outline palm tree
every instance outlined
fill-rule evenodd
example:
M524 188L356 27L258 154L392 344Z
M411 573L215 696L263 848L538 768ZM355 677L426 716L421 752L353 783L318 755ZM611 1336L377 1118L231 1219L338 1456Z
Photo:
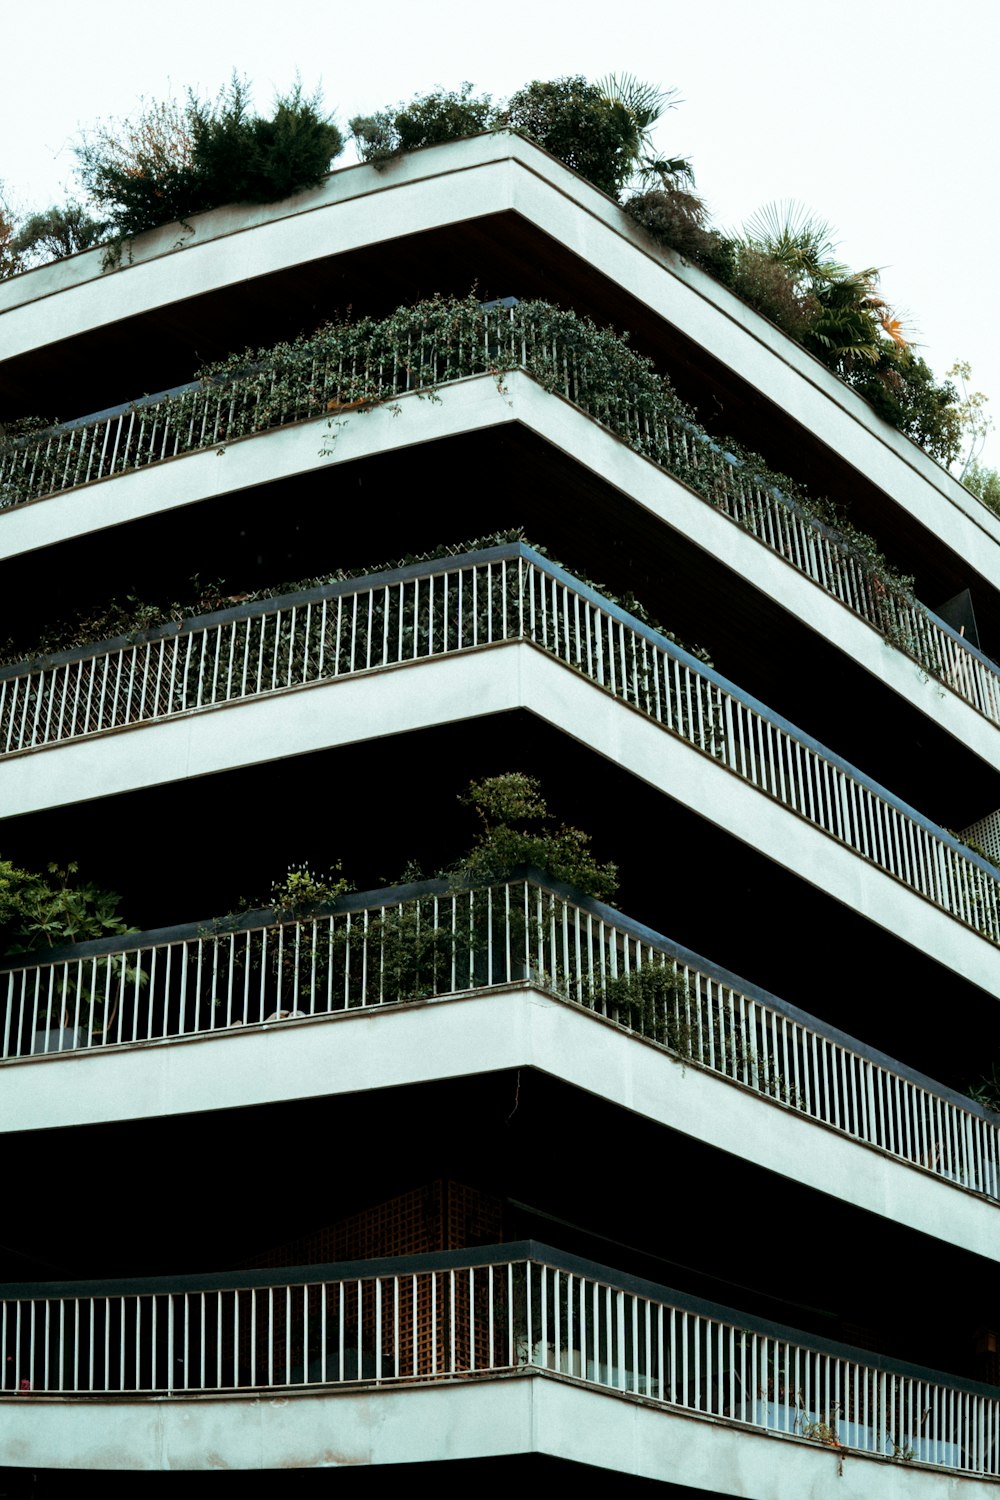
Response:
M652 128L666 112L680 103L676 89L663 90L660 86L642 82L633 74L611 74L596 83L605 98L627 116L625 135L626 148L634 162L641 183L658 182L667 191L694 184L694 174L688 157L669 158L658 155L652 137Z
M791 201L766 205L746 223L740 243L749 249L766 254L785 269L799 298L811 301L815 309L803 341L828 365L842 372L851 369L859 360L888 373L909 349L909 340L888 302L878 294L879 271L874 266L855 272L837 259L831 226L808 212L801 204Z

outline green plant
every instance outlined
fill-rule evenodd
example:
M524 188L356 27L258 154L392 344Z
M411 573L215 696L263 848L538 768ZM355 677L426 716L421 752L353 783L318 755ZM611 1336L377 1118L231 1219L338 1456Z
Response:
M288 93L277 98L270 118L252 114L248 84L235 75L214 101L205 102L190 92L185 106L171 100L146 103L136 120L102 122L85 135L76 151L81 184L116 237L119 255L122 243L140 232L226 203L272 201L320 181L343 146L343 138L332 120L323 113L319 93L305 96L298 82Z
M994 1061L988 1074L983 1076L976 1082L969 1086L967 1090L968 1096L984 1107L1000 1114L1000 1064Z
M690 1020L691 998L687 985L669 960L648 962L641 967L607 980L603 986L592 989L589 1003L640 1034L664 1045L685 1059L694 1057L696 1049L696 1035Z
M281 921L293 920L314 906L332 901L354 888L343 875L339 863L333 864L325 874L316 874L307 862L288 866L286 872L272 883L269 903L277 919Z
M78 878L78 867L74 861L63 867L51 862L44 872L30 871L0 858L0 950L5 958L41 957L46 949L58 949L104 937L121 936L133 931L120 916L120 895ZM64 982L45 995L37 1020L44 1027L68 1027L98 1038L109 1030L128 987L147 983L147 975L138 973L127 954L116 954L90 959L77 970L71 965Z
M14 243L17 233L17 216L12 206L7 200L2 182L0 185L0 280L15 275L24 268L21 253L15 248Z
M10 243L10 250L20 258L24 268L62 258L88 249L100 243L107 230L103 221L94 218L77 203L71 201L61 207L55 206L30 216L19 226Z
M876 543L824 498L813 496L736 442L711 440L651 361L630 350L623 337L573 313L541 301L523 302L498 314L486 312L472 293L464 298L433 297L379 319L331 321L308 335L264 349L240 351L201 369L197 387L161 402L159 419L177 436L178 451L219 444L290 421L325 414L336 425L345 406L369 407L392 402L405 389L435 400L441 382L488 372L502 390L507 372L522 366L543 388L567 397L619 435L632 449L667 470L756 534L770 540L774 530L762 520L777 505L825 525L867 579L868 619L889 639L937 675L945 671L930 645L905 622L917 612L911 581L889 566ZM46 491L66 462L57 449L54 460L38 447L30 457L37 476L23 483L13 473L7 481L9 503ZM152 462L159 451L138 451L134 463ZM16 447L17 439L0 438L0 449ZM836 576L825 585L836 593Z
M493 127L495 112L489 95L475 97L471 83L465 81L458 91L437 91L415 96L410 102L387 107L371 115L355 117L348 123L363 161L381 164L399 153L478 134Z
M504 878L516 865L531 865L597 899L609 902L618 890L617 868L613 863L599 864L590 849L590 836L577 828L555 822L542 795L539 780L523 772L509 772L472 782L458 800L476 811L480 827L473 845L453 871L464 879L490 881Z
M616 198L636 168L640 134L636 118L622 100L609 97L598 85L590 83L581 75L529 83L511 97L499 121L536 142L603 191Z
M964 473L963 484L995 513L1000 514L1000 471L981 464L974 459Z

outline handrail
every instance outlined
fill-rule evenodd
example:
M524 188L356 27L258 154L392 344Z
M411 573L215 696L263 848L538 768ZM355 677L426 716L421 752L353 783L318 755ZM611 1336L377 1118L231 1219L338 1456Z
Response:
M195 1035L346 1012L524 983L535 985L665 1047L676 1056L965 1189L1000 1199L1000 1116L613 909L525 866L500 883L464 885L442 879L350 896L292 915L268 911L84 943L19 961L0 973L0 996L5 995L2 1058L9 1060Z
M101 655L101 648L82 648L61 664L0 679L0 755L370 670L517 640L535 644L826 832L992 942L1000 944L1000 871L941 827L674 643L523 543L511 543L341 583L328 584L284 599L239 606L175 628L160 627L135 643Z
M991 720L1000 724L1000 668L917 601L888 590L863 555L795 501L698 427L665 392L658 400L623 383L613 397L588 377L587 356L566 340L539 328L537 306L525 302L513 307L479 308L480 337L451 345L435 330L422 330L387 351L383 337L374 354L379 401L429 386L414 377L412 355L415 336L434 388L471 375L521 368L625 439L633 448L690 487L856 613ZM12 442L0 454L0 511L173 457L330 412L359 395L370 400L374 375L352 346L347 362L318 358L307 348L274 356L283 378L300 368L299 388L274 405L262 384L260 363L226 380L197 381ZM372 330L373 345L382 336L379 325Z
M618 1394L775 1434L793 1434L824 1446L994 1477L1000 1472L1000 1393L995 1388L838 1344L692 1297L531 1241L454 1252L257 1273L138 1281L0 1287L0 1397L54 1394L71 1399L307 1388L390 1386L397 1381L448 1381L518 1372L566 1377Z

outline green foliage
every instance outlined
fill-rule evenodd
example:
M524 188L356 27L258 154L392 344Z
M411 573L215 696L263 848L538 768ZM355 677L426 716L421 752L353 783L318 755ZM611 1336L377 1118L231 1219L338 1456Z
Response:
M377 965L377 975L370 975L370 982L377 988L381 998L401 1001L422 999L447 988L455 946L455 935L448 929L435 925L416 902L385 909L368 924L367 939L371 962Z
M143 231L230 202L271 202L319 182L343 147L343 136L322 109L319 93L305 97L299 84L276 100L271 118L252 114L248 85L236 75L214 101L201 101L192 93L183 107L173 100L148 103L135 121L107 122L92 129L77 149L80 182L120 242Z
M339 862L334 863L325 874L316 874L307 862L289 866L285 874L272 883L269 905L280 922L292 920L315 906L333 901L354 888L343 875ZM255 909L263 903L247 903L247 909Z
M512 96L501 118L503 124L536 142L600 189L616 198L637 166L637 120L623 100L610 98L597 86L578 74L546 82L533 81Z
M606 1014L645 1036L668 1047L686 1059L695 1053L695 1040L689 1020L690 998L686 983L667 960L663 963L652 962L608 980L603 991L594 991L591 1003L596 1003Z
M0 948L5 954L26 953L109 936L123 935L131 930L119 916L120 895L78 879L78 866L73 861L64 868L51 862L43 873L20 868L5 860L0 860Z
M962 402L950 379L938 383L924 360L910 347L890 306L879 294L876 268L853 272L836 260L829 227L794 204L769 205L747 224L742 239L729 239L711 227L702 201L689 192L667 186L631 196L624 205L625 211L660 244L697 263L806 348L868 400L880 416L945 465L955 462L965 432L975 440L985 419L982 393L973 393ZM958 364L950 374L964 375L969 367Z
M949 381L938 382L924 359L909 350L892 368L888 379L883 369L858 366L844 372L846 381L870 402L878 414L946 466L955 462L960 452L962 437L961 421L956 405L957 391Z
M321 112L320 94L305 97L298 82L287 95L277 97L271 118L252 115L247 84L235 76L216 104L208 105L191 96L188 107L192 140L192 164L199 207L208 208L227 202L256 203L277 201L320 181L343 148L343 139L337 127Z
M503 391L506 373L522 367L544 388L570 400L620 436L631 447L746 524L753 511L734 509L733 492L750 495L763 514L779 505L828 525L871 580L871 623L934 672L940 669L919 639L901 638L893 603L912 608L912 582L888 566L875 541L840 517L824 498L812 496L788 477L771 471L760 456L726 440L711 440L651 361L628 348L625 336L544 301L523 301L513 308L487 312L472 292L465 298L434 297L397 310L387 317L329 322L310 334L264 349L239 351L200 370L200 388L163 400L160 419L177 435L177 450L219 445L252 432L315 415L327 415L335 426L347 410L390 402L407 389L434 400L440 383L488 372ZM160 448L136 455L136 463L155 461ZM35 470L44 471L47 457L42 452L32 458ZM60 473L66 460L56 453ZM220 399L227 386L233 399Z
M490 881L503 878L515 866L527 863L599 900L611 901L618 888L617 866L598 863L590 848L590 836L577 828L563 824L556 825L547 808L538 779L521 772L510 772L472 782L459 799L462 804L475 809L479 820L479 835L455 871L465 879Z
M525 537L520 527L454 543L442 543L416 554L291 581L281 581L233 593L221 579L206 584L195 574L184 597L170 602L145 600L131 593L121 598L96 600L71 615L49 623L43 635L26 632L0 640L0 666L44 661L54 654L72 648L119 639L136 640L144 632L171 621L177 623L234 606L391 571L417 563L447 558L521 540L544 557L552 558L549 550ZM713 666L710 654L702 647L683 642L657 620L633 594L616 595L603 584L584 578L580 571L570 568L578 579L704 663ZM404 880L422 879L419 871L405 875Z
M1000 1114L1000 1066L995 1061L991 1067L989 1074L982 1077L967 1089L968 1096L982 1106Z
M438 91L416 96L409 102L386 108L372 115L356 117L349 122L362 160L379 164L400 153L471 136L493 128L495 114L490 96L474 96L472 83L465 82L457 92Z
M996 513L1000 515L1000 471L980 464L974 459L965 472L963 481L967 488Z
M21 253L13 246L18 230L17 215L13 207L8 201L2 183L0 183L0 281L19 273L24 267Z
M25 268L69 256L88 249L100 243L106 232L106 224L92 217L78 203L70 202L62 207L54 206L45 211L30 216L19 227L11 242L11 250L20 257Z
M70 862L65 868L51 862L44 873L28 870L0 858L0 954L11 960L20 955L43 956L45 950L133 932L119 915L120 896L79 878L77 864ZM139 975L126 954L114 954L88 962L77 975L71 971L55 997L43 995L37 1020L41 1027L69 1027L99 1041L112 1024L126 986L146 983L146 975Z
M701 266L727 285L731 285L737 263L737 244L709 226L707 209L702 199L684 188L659 187L632 195L623 204L625 212L656 241Z

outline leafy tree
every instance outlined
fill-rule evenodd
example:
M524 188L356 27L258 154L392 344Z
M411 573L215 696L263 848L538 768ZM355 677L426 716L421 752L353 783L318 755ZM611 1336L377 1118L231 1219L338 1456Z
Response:
M615 199L637 166L637 144L642 132L625 101L609 97L599 86L588 82L583 76L570 76L547 82L533 81L512 96L499 122L533 140Z
M694 185L694 175L690 157L665 157L657 152L652 136L652 128L669 108L675 107L678 102L676 89L666 90L638 79L632 74L610 75L596 85L608 100L624 108L630 118L632 130L627 145L641 183L650 183L667 192L679 192ZM700 205L703 215L705 205Z
M963 481L966 487L994 511L1000 514L1000 471L980 464L974 458L965 471L963 477Z
M79 203L72 201L61 207L53 206L43 212L31 215L19 227L11 242L11 249L20 256L25 267L69 256L93 247L104 238L107 226L101 221L93 218Z
M801 341L839 374L850 370L859 362L883 370L901 358L909 346L898 321L886 301L877 294L878 270L872 267L855 273L836 259L831 226L809 214L799 205L791 202L766 204L744 227L743 246L767 257L785 270L794 292L808 311Z
M881 370L857 366L846 372L845 380L867 399L881 416L946 466L955 463L961 449L962 429L957 403L958 393L950 381L938 382L924 358L909 350L893 367L887 379Z
M76 149L78 177L84 189L117 237L127 238L159 224L182 218L192 211L196 198L191 111L172 100L145 102L137 120L108 121L95 126Z

